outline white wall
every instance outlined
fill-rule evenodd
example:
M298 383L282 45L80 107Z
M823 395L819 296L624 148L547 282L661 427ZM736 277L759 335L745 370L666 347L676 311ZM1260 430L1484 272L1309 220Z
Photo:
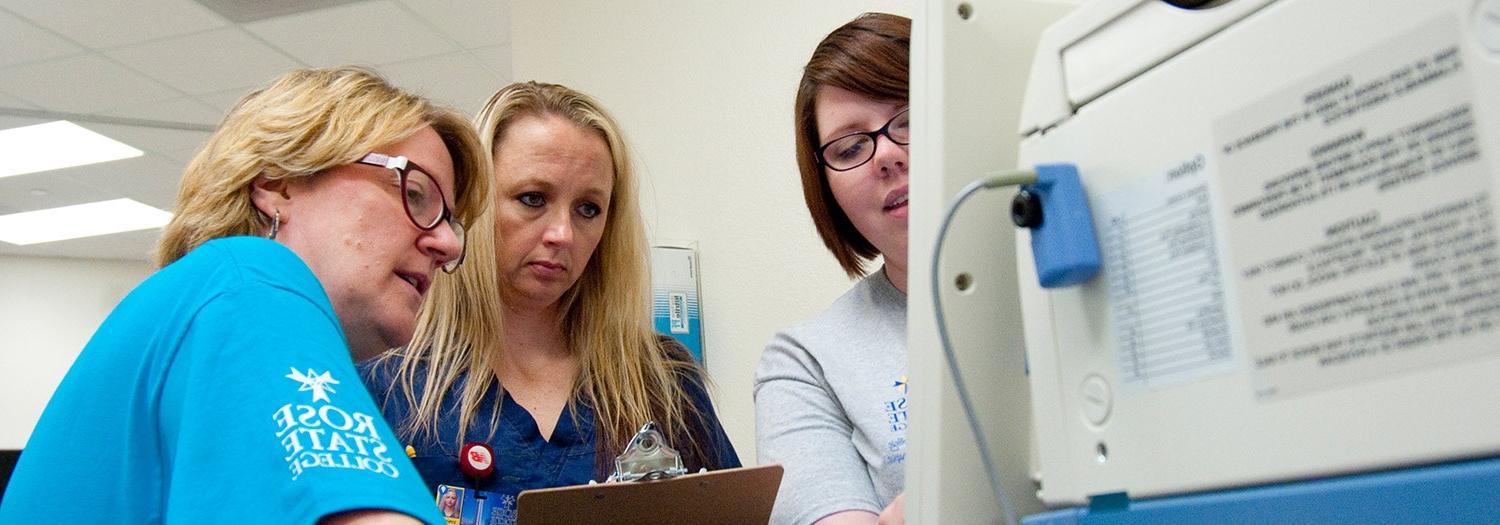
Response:
M22 448L50 396L89 338L115 305L151 271L148 262L0 256L0 354L0 434L0 449Z
M741 458L747 465L755 462L753 376L762 348L778 330L815 314L852 285L819 241L803 201L795 160L792 120L793 99L802 69L817 42L839 25L868 10L911 15L913 5L902 1L774 0L755 2L686 2L566 0L515 0L512 7L513 78L561 83L597 97L621 123L643 169L644 210L653 240L694 240L699 242L706 363L717 388L716 408Z

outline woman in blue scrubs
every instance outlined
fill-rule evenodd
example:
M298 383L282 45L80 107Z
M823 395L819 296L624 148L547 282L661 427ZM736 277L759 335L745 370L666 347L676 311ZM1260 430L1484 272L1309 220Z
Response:
M420 304L439 268L454 270L464 255L463 223L473 224L490 191L490 160L463 116L393 87L370 71L354 68L294 71L240 100L185 170L173 217L158 242L157 263L163 267L130 293L113 311L87 344L50 400L21 457L0 508L0 523L413 523L444 523L367 392L359 387L352 358L363 358L410 341ZM79 503L58 506L58 489L86 495Z
M412 345L367 367L365 378L400 435L409 441L415 462L429 485L467 485L477 489L502 517L514 512L514 498L521 490L579 484L605 479L614 467L613 460L643 424L654 420L690 471L740 466L739 461L712 408L703 372L679 343L655 333L649 314L648 249L638 203L635 173L618 125L592 98L563 86L530 82L513 84L495 94L477 119L480 135L495 161L495 201L481 221L495 226L471 234L469 263L451 280L440 282ZM457 467L462 445L480 441L494 448L495 472L482 480L465 476Z

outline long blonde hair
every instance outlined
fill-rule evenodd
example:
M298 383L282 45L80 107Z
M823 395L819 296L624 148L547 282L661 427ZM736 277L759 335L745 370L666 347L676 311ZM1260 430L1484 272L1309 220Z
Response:
M153 259L158 266L168 265L203 243L219 237L258 234L266 229L268 217L251 202L251 185L261 175L271 180L314 176L325 170L355 161L379 147L399 142L429 125L439 134L452 158L455 174L454 212L463 224L475 224L490 195L491 158L463 115L392 86L372 70L356 67L293 70L240 100L185 169L176 200L175 213L157 243Z
M476 119L481 142L492 155L498 153L509 125L526 116L557 116L602 137L610 150L614 177L607 223L595 253L579 279L559 300L569 347L581 364L569 403L570 412L576 414L575 399L584 402L594 409L598 460L619 452L644 422L654 419L679 448L705 464L701 414L688 400L680 380L706 381L700 369L689 359L673 358L654 330L649 315L649 256L634 167L618 125L593 98L561 85L529 82L510 84L493 95ZM393 386L402 392L411 411L409 420L397 424L406 437L423 436L435 438L445 396L464 377L458 408L458 439L462 441L490 386L497 352L505 348L500 328L501 308L493 227L475 227L465 266L451 279L437 282L419 318L416 336L401 357ZM493 203L479 219L483 225L494 223ZM499 411L495 409L490 428L497 424Z

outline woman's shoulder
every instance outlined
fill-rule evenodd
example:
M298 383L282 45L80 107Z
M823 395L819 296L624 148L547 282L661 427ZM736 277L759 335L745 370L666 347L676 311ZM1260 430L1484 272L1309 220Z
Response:
M813 316L779 331L768 345L767 350L779 347L810 349L821 347L842 348L851 342L874 337L886 338L898 332L904 340L906 317L906 297L895 289L880 271L860 281L821 311Z
M685 345L676 339L667 335L656 333L657 346L668 364L685 388L702 390L704 370Z
M696 362L691 353L685 345L673 337L663 334L657 333L656 336L657 345L667 359L674 362L696 364Z
M817 315L776 333L760 355L760 362L756 369L756 384L786 375L824 375L826 368L849 369L867 368L873 354L903 354L906 347L906 298L880 273L874 273L861 281Z
M357 369L362 380L373 393L379 387L386 387L394 382L400 367L403 363L403 357L399 355L396 349L373 358L357 363Z
M356 364L361 381L388 419L397 419L409 412L405 392L406 386L402 381L409 358L415 361L410 363L411 382L409 386L412 394L419 397L424 390L428 377L426 361L418 357L411 357L403 353L403 349L397 349Z
M271 302L294 297L312 304L336 326L338 319L316 279L290 250L274 242L263 239L243 237L231 237L211 240L202 244L182 257L151 274L129 293L116 308L124 317L133 312L153 312L176 319L192 319L208 305L223 308L250 311L264 310Z
M905 322L906 296L892 285L882 271L877 271L860 280L816 315L793 327L822 327L855 325L872 322Z
M691 399L694 404L703 405L708 399L706 384L706 372L683 343L669 336L660 333L656 335L658 345L683 390Z
M252 294L269 293L293 293L320 305L327 302L326 295L316 277L297 255L285 246L277 242L257 237L238 236L215 239L205 242L157 272L148 280L158 285L198 292L235 291Z
M226 265L247 269L280 270L290 267L303 269L307 267L296 254L284 245L278 242L258 237L239 236L212 239L201 244L167 267L188 269Z

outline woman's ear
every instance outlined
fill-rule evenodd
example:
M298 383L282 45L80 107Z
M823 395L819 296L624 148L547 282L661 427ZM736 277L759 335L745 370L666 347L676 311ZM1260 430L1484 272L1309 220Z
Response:
M269 217L283 209L290 200L287 179L270 179L263 175L257 177L251 187L253 204L264 216Z

